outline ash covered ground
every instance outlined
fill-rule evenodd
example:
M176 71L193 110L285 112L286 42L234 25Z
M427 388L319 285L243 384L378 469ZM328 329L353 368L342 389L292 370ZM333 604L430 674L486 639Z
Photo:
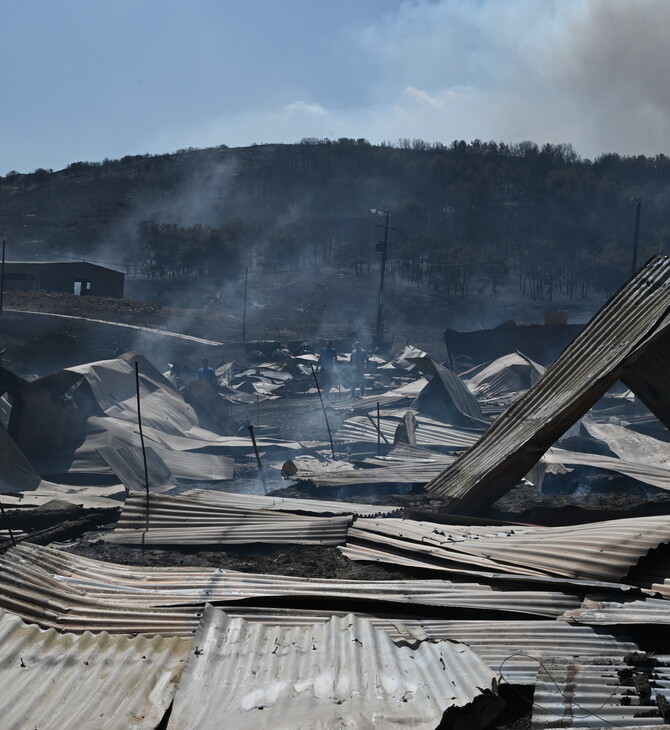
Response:
M335 297L325 283L296 273L281 276L262 295L257 291L246 322L248 346L243 346L238 304L204 291L196 304L178 293L157 292L160 303L29 293L9 293L0 327L4 367L29 382L65 368L96 360L132 361L134 351L167 375L170 362L181 364L181 392L211 434L247 435L250 424L261 441L262 472L248 449L235 454L234 478L227 481L182 479L166 493L171 497L188 499L199 486L210 491L399 507L401 516L448 525L454 518L441 497L405 480L330 485L317 470L333 457L326 420L309 374L310 353L318 352L325 338L335 338L346 351L365 328L358 320L359 335L352 331L356 309L364 306L356 298L357 280ZM76 509L56 499L35 509L10 510L11 522L33 543L55 546L77 556L129 566L223 568L239 572L300 578L398 582L403 580L446 579L458 585L487 577L476 572L442 571L419 565L351 559L335 545L300 544L174 545L111 542L122 509ZM640 516L667 515L670 511L669 491L658 488L661 472L639 470L638 478L587 464L589 456L613 460L618 434L588 433L588 425L569 434L563 445L577 462L547 462L546 471L520 483L487 507L464 518L464 525L504 525L507 536L531 526L567 526ZM421 397L400 400L402 410L416 410L418 430L451 426L449 417L443 423L430 407L435 395L423 392L440 379L435 365L447 356L442 336L446 324L466 330L473 313L415 292L405 292L393 300L393 325L369 373L369 393L382 399L389 391L427 378ZM352 596L279 596L243 600L239 605L256 609L359 611L422 619L481 620L548 618L544 608L529 605L527 617L517 605L500 609L466 603L451 606L407 604ZM533 383L542 368L532 361L515 359L488 380L480 378L482 366L461 374L471 393L477 393L487 425ZM325 409L332 434L335 462L347 468L378 458L373 440L337 437L356 417L367 427L362 407L342 389L331 392ZM648 437L657 445L659 466L663 468L668 435L619 385L596 403L601 422L630 421L641 444ZM487 730L529 727L533 689L504 686L500 692L508 708ZM542 304L527 308L531 316L521 317L513 301L480 304L479 320L488 325L511 316L538 321ZM198 401L196 370L204 356L220 371L216 390ZM388 411L382 416L393 424L400 449L411 449L412 421ZM490 574L492 591L527 590L538 575L530 570L531 583ZM618 577L633 591L647 586L647 573L633 564ZM561 591L571 592L576 605L588 599L586 587L550 573ZM480 438L485 428L469 422L456 428L460 438ZM422 364L396 358L409 344L421 352ZM661 645L641 628L634 637L647 651ZM658 565L668 550L662 544L649 551ZM299 479L301 470L316 469L314 478ZM284 360L275 356L274 348L291 350ZM445 457L444 450L413 455ZM288 442L300 442L299 450L285 447ZM379 451L391 453L390 443L381 445ZM508 390L498 390L503 379Z

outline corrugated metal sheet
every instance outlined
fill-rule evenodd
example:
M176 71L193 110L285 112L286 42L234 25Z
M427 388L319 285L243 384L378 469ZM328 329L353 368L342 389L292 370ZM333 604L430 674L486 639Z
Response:
M526 390L544 374L545 368L519 353L511 353L466 373L461 376L470 390L476 397L486 400L496 400L520 395L521 392Z
M268 626L230 617L209 605L193 642L199 651L190 656L175 701L168 728L179 730L187 727L220 728L222 721L238 730L299 730L309 728L355 727L359 730L409 727L426 730L435 729L448 707L466 707L486 690L496 690L496 676L478 656L463 644L421 642L417 647L395 644L388 635L352 614L342 618L334 617L326 624L298 627Z
M602 423L586 418L582 420L582 426L591 437L605 443L619 458L632 463L647 464L653 466L670 466L670 444L614 423Z
M286 463L282 470L284 476L292 480L309 482L321 487L336 487L348 485L371 484L425 484L457 457L447 455L436 455L436 458L419 460L391 458L386 464L382 457L364 461L371 468L356 468L349 462L336 462L325 467L314 459L308 461L296 459ZM339 464L343 468L332 468ZM290 463L293 467L287 468Z
M337 399L331 399L330 406L335 409L351 409L367 411L376 409L378 403L382 409L391 406L399 407L402 405L409 406L428 383L428 379L423 376L414 381L385 392L352 399L341 400Z
M41 730L62 730L67 727L88 730L115 729L154 730L161 721L171 703L192 645L191 640L138 637L113 637L105 633L94 636L89 633L81 635L63 634L26 624L18 617L0 610L0 707L2 728L17 730L37 728Z
M42 627L77 633L106 631L111 634L140 634L170 636L190 636L197 629L203 606L151 607L127 603L118 603L90 598L85 592L69 586L37 565L11 561L6 555L0 564L0 607Z
M433 373L433 377L416 399L416 405L418 411L435 404L430 402L438 399L442 400L449 418L445 419L451 422L461 422L467 426L471 420L478 422L483 422L482 412L479 404L462 380L453 372L445 367L434 362L428 358L412 358L412 362L416 363L420 368Z
M467 644L506 682L512 684L534 684L539 664L532 658L544 655L569 657L579 655L604 655L621 657L640 648L627 637L619 637L607 632L597 631L591 627L563 624L570 631L565 631L557 621L446 621L426 619L416 620L402 620L402 628L415 632L422 630L432 639L454 640ZM381 619L373 619L374 624L393 633L392 623Z
M611 581L620 581L636 563L652 549L670 541L670 516L653 516L600 522L564 527L538 528L511 526L507 528L475 528L391 518L382 520L357 519L349 531L345 553L352 547L372 545L375 549L404 554L416 553L447 563L465 564L489 570L539 576L543 575Z
M645 624L654 625L665 625L670 624L670 601L650 598L624 601L611 601L586 598L580 608L567 611L559 620L588 625L641 625Z
M234 458L213 454L157 449L155 445L147 445L146 452L150 488L155 491L157 485L165 485L174 486L174 479L202 482L232 480L234 475ZM97 450L122 483L130 490L143 490L146 484L142 451L141 447L136 449L109 447Z
M635 361L628 363L620 378L645 404L649 409L666 427L670 429L670 384L667 377L668 365L670 361L670 331L666 329L665 333L655 342L653 347L645 349Z
M193 489L180 493L184 497L199 499L203 498L221 503L222 505L241 509L258 510L266 509L296 513L331 514L351 514L362 517L391 516L397 516L402 512L402 508L397 506L356 503L345 501L330 501L314 499L298 499L268 496L252 495L222 492L202 489ZM298 459L293 463L299 463Z
M163 545L200 545L261 543L284 544L312 544L333 545L345 543L347 529L351 521L350 516L321 517L296 515L267 509L247 510L225 506L214 500L194 499L151 494L149 498L149 513L147 518L147 496L137 493L130 493L127 499L115 530L104 537L105 541L124 544Z
M426 487L430 490L449 498L449 511L473 511L489 505L504 494L526 474L553 443L606 392L619 377L628 363L652 346L662 331L661 323L670 305L670 258L656 256L616 294L597 314L531 389L498 418L479 442Z
M481 432L468 430L450 426L417 413L416 418L416 437L418 446L429 447L439 447L455 451L467 449L479 439ZM377 444L377 428L366 416L355 416L344 421L335 436L338 441L346 443L354 443ZM383 413L380 422L380 429L389 444L393 443L396 429L400 423L404 414L399 414Z
M108 631L112 633L144 633L182 636L194 632L204 602L236 602L246 599L294 598L296 607L300 607L304 600L338 602L343 609L350 602L396 603L511 612L556 617L580 605L579 598L557 591L504 591L476 583L454 583L447 581L346 581L249 574L200 567L148 568L116 564L82 558L59 550L24 544L8 551L0 562L0 606L44 626L52 626L71 631Z
M428 638L433 640L456 641L469 645L497 674L503 663L502 681L512 684L535 684L539 663L532 657L549 656L612 656L623 657L630 652L639 651L638 645L626 636L615 635L603 628L595 629L589 626L578 626L547 620L523 621L446 620L400 616L393 618L379 617L368 614L356 614L369 621L377 628L386 631L395 641ZM324 611L317 612L280 609L269 609L226 607L226 613L232 617L241 617L249 621L264 623L268 625L303 626L328 621L333 613Z
M615 458L592 453L573 452L557 448L550 448L542 458L546 464L558 464L568 466L583 466L615 473L623 475L640 482L662 489L670 490L670 468L661 466L653 466L648 464L625 461L620 458Z
M578 657L574 659L546 657L542 661L535 689L531 729L544 730L551 727L570 728L597 728L606 725L617 727L628 725L636 728L662 726L663 720L657 708L655 698L658 693L666 698L670 697L670 669L652 658L648 664L633 667L614 657ZM638 688L651 682L650 693L641 692ZM645 717L651 711L655 716Z

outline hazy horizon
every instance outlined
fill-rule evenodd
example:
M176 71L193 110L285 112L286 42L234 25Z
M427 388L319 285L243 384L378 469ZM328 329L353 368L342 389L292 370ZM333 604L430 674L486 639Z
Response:
M5 36L0 49L0 88L7 105L0 121L3 144L0 174L31 171L39 167L59 169L73 162L172 152L182 148L298 142L302 138L365 138L374 144L406 138L449 144L453 139L571 144L586 159L610 152L628 155L670 153L670 94L666 82L670 56L665 37L670 5L662 0L394 0L347 0L331 5L296 0L274 3L267 0L215 0L91 3L84 0L37 0L0 7Z

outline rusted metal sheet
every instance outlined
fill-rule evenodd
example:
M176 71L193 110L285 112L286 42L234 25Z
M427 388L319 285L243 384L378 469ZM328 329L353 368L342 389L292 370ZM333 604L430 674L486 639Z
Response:
M193 499L153 494L149 495L147 512L147 497L140 493L131 493L127 499L115 530L103 538L108 542L127 544L158 545L195 545L256 543L291 544L343 544L346 539L346 532L351 520L349 515L328 517L298 515L265 509L248 510L224 506L215 500Z
M402 558L415 553L440 562L443 566L463 564L485 570L538 576L542 575L583 579L619 581L652 549L670 542L670 516L659 516L615 520L564 527L538 528L516 526L484 528L402 520L393 518L381 520L357 519L349 531L344 554L349 555L350 548L371 546L381 552L396 553Z
M531 389L498 418L479 442L427 486L428 490L448 498L448 510L471 512L486 507L504 494L528 472L552 444L605 393L632 363L654 347L664 334L668 323L664 319L670 304L670 258L659 256L653 259L620 290L595 316ZM652 408L650 392L637 394Z
M663 718L655 701L658 694L667 701L670 696L670 671L666 657L648 657L646 661L638 656L634 663L629 664L616 657L576 657L571 659L563 657L543 657L541 663L535 688L531 729L544 730L551 727L570 728L587 728L631 726L637 728L663 726Z
M467 708L479 697L478 708L470 707L468 727L477 730L498 714L500 707L495 697L497 678L490 668L464 644L422 642L414 646L394 643L388 635L353 614L307 627L270 626L229 617L222 611L208 605L193 643L198 649L190 655L175 701L168 728L178 730L187 727L220 728L222 719L237 730L331 728L348 726L363 730L410 727L431 730L437 726L445 713L457 708Z
M0 694L0 710L3 728L51 730L78 728L85 730L113 729L154 730L162 720L172 701L192 644L191 640L141 637L130 638L103 634L63 634L26 624L18 617L0 610L0 680L3 690Z

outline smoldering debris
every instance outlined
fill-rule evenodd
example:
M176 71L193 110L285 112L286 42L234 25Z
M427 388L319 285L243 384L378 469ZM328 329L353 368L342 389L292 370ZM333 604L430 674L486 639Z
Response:
M334 342L338 357L326 368L320 341L253 341L237 361L224 351L199 369L175 358L155 364L134 352L73 367L30 382L2 370L2 493L5 523L16 527L16 543L0 559L0 608L63 638L95 634L178 637L188 645L186 669L175 681L175 711L161 723L181 725L196 705L206 723L223 711L259 727L273 727L298 715L389 728L408 720L423 727L493 728L525 714L532 727L595 726L599 715L622 726L666 722L670 690L666 669L670 638L668 551L670 547L670 443L665 426L666 386L660 381L667 327L669 259L655 259L567 348L568 369L516 350L516 339L498 353L504 334L477 340L477 362L460 374L441 362L441 356L411 346L368 357L363 388L352 372L349 342ZM506 483L489 493L475 479L462 503L449 491L475 453L477 474L492 470ZM373 718L369 703L350 703L371 681L384 683ZM445 478L450 501L425 488ZM502 473L496 432L510 446ZM293 677L296 653L307 658L306 671ZM219 676L215 698L201 676ZM530 434L532 438L506 441L509 430ZM61 533L49 519L45 504L60 521ZM18 707L24 700L9 684L9 693ZM544 329L537 342L552 340Z

